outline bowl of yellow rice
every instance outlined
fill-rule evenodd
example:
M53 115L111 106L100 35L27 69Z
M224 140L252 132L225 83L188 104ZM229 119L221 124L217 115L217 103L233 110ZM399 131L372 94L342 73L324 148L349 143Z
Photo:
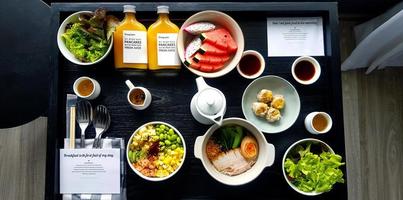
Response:
M167 123L158 121L154 121L145 124L139 127L131 136L127 145L126 153L127 161L134 172L145 180L154 181L162 181L171 177L179 171L183 164L186 156L186 147L184 138L175 127Z

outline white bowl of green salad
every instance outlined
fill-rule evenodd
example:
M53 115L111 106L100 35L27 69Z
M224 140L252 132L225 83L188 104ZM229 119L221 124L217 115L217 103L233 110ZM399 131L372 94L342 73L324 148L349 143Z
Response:
M336 183L344 183L343 173L340 167L345 165L340 155L336 154L330 146L324 142L320 140L312 138L306 138L308 139L303 139L296 142L289 147L283 156L282 165L283 174L286 181L290 186L293 189L299 193L308 196L315 196L331 190Z
M177 173L183 164L186 156L186 146L184 138L175 127L167 123L158 121L154 121L145 124L138 128L131 136L127 145L126 153L127 161L134 172L145 180L154 181L162 181L168 179Z
M78 65L93 65L103 60L108 55L112 48L113 44L113 38L112 34L114 29L114 26L117 22L117 18L112 16L106 16L106 9L98 9L95 11L80 11L72 14L63 21L58 30L57 39L58 48L64 57L71 62Z

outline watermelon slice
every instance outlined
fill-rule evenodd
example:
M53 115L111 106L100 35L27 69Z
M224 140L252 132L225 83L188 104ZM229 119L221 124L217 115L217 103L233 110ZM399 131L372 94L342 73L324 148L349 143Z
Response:
M186 59L184 63L186 66L203 72L212 72L217 71L223 68L224 67L224 63L218 63L214 64L210 63L198 63L194 61L193 57L189 58L191 59Z
M202 33L200 37L203 42L206 42L216 46L219 48L226 49L230 52L232 53L236 51L237 49L237 45L236 43L229 32L225 29L224 28L220 28L209 32Z
M193 57L190 58L185 60L184 64L188 67L190 67L194 69L198 69L197 70L200 68L201 64L198 63L193 60Z
M218 48L215 46L209 43L206 42L202 44L202 45L198 50L198 52L204 55L209 55L224 56L229 55L227 49L222 49Z
M220 64L214 65L214 67L213 71L218 71L222 69L222 67L223 69L225 65L224 64L223 62L222 64Z
M224 63L229 60L229 55L218 56L212 55L205 55L198 53L193 57L193 60L198 63L218 64Z
M206 64L201 64L199 70L203 72L212 72L214 69L214 65Z
M212 64L204 63L200 63L200 68L197 70L204 72L214 72L219 70L223 68L224 67L224 63Z

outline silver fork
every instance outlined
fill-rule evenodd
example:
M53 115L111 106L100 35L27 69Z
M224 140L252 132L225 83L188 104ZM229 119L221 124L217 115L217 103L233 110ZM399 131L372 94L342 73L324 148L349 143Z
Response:
M101 105L98 105L95 110L93 124L95 129L96 135L95 140L94 138L93 148L100 148L100 140L102 136L102 135L109 127L111 120L110 115L108 110L105 106Z
M102 137L108 129L110 125L111 121L111 120L109 112L108 113L107 118L108 116L107 127L105 129L99 136L97 147L98 148L103 148L103 143L101 141Z
M76 120L81 130L81 148L85 148L85 132L90 123L91 123L93 114L92 107L89 101L85 100L81 100L83 101L80 101L76 104L77 106Z

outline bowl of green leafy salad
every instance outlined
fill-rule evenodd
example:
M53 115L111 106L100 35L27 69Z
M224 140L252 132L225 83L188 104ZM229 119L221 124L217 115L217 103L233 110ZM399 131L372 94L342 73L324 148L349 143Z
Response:
M331 190L336 183L344 183L343 173L340 167L346 164L342 161L342 157L334 152L330 146L321 140L311 138L307 138L298 141L291 145L284 154L282 164L283 174L290 187L301 194L309 196L315 196Z
M60 51L64 57L73 63L80 65L90 65L98 63L106 57L111 50L113 45L113 32L116 26L120 22L117 18L111 15L106 15L106 9L100 8L93 12L91 11L80 11L72 14L65 19L60 26L57 35L57 43Z

